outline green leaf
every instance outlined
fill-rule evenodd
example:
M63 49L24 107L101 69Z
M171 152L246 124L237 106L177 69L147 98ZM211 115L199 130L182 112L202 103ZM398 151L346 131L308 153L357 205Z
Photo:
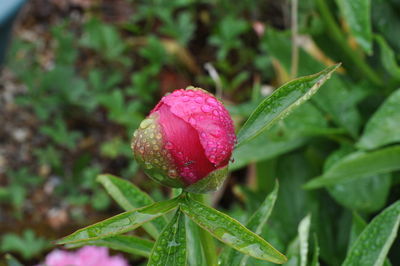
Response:
M341 64L337 64L337 65L329 67L322 71L316 74L296 79L285 84L279 88L267 98L261 102L259 106L254 111L238 133L238 146L242 145L258 135L289 114L289 113L309 99L322 85Z
M353 212L352 226L350 234L349 242L348 247L348 251L349 253L354 243L365 228L366 228L367 224L363 219L362 217L357 214L358 213ZM386 258L384 264L385 265L390 266L391 264L388 258Z
M379 35L374 35L375 39L378 43L380 47L380 52L381 52L380 56L381 62L384 67L389 74L394 78L400 80L400 67L396 61L396 57L394 52L383 37Z
M333 75L330 80L324 85L324 89L318 91L312 100L320 109L326 112L326 116L330 118L338 125L349 132L353 137L357 136L360 123L360 115L355 105L354 92L355 86L351 87L352 91L350 93L350 89L347 84L343 81L339 75ZM290 32L279 32L270 28L266 32L262 45L265 46L265 50L275 59L280 63L287 73L289 73L291 68L291 49ZM300 48L299 53L299 62L301 62L301 66L299 69L299 75L309 75L310 73L314 73L325 67L325 65L313 58L313 57Z
M101 239L84 241L77 243L79 244L74 244L68 245L68 248L73 248L80 247L85 245L104 246L116 250L122 251L128 253L142 256L149 257L154 244L154 242L149 240L144 239L133 236L123 235L117 235Z
M355 38L357 42L368 54L372 54L372 41L371 18L371 4L370 0L353 0L349 1L345 0L336 0L343 18L347 23L349 27L351 32Z
M317 236L315 233L314 238L314 252L312 260L310 266L318 266L320 265L319 260L319 256L320 250L318 242Z
M400 169L400 146L393 146L390 147L370 152L362 152L360 151L352 153L339 161L321 176L313 179L304 185L304 189L312 189L339 184L358 178L375 175L387 173Z
M178 209L175 215L170 222L165 228L156 242L152 250L151 255L149 259L148 266L154 266L158 265L162 266L167 265L173 265L175 266L186 265L186 239L185 218L183 213Z
M259 135L245 144L238 147L234 150L233 157L235 160L230 166L231 171L238 169L250 163L272 158L297 148L305 144L311 136L343 133L343 130L332 128L328 128L328 123L325 116L312 104L309 102L304 104L289 114L289 116L268 130Z
M152 220L176 208L180 200L178 197L170 200L155 203L149 206L122 213L92 225L79 230L64 238L55 242L58 244L65 244L78 243L84 241L100 239L124 233L135 229L143 224Z
M21 263L15 258L10 254L6 254L5 257L7 264L7 266L23 266L23 264Z
M362 178L350 180L345 183L333 185L327 188L329 193L337 202L346 207L353 210L359 210L367 212L372 212L380 209L384 206L391 187L391 173L385 173L377 175L367 176ZM344 146L331 154L326 161L324 168L324 172L325 172L342 158L354 151L353 147L348 146Z
M186 197L180 204L182 211L201 227L209 232L215 237L224 243L232 247L245 254L262 260L266 260L281 264L286 262L286 257L274 248L267 242L263 239L249 230L237 221L225 214L204 205L188 197Z
M262 231L266 224L275 204L279 188L280 187L277 181L273 190L265 199L257 210L252 215L247 222L246 227L250 230L259 235ZM222 265L239 265L243 266L247 264L249 257L230 248L228 248L225 254L221 255L224 259Z
M97 176L97 181L101 183L107 191L120 206L126 211L130 211L134 209L146 206L154 203L153 199L149 195L138 188L130 182L114 176L109 174L105 174ZM164 217L159 218L155 219L151 222L143 225L144 229L154 238L156 239L167 223Z
M199 241L202 228L201 228L191 220L187 217L185 217L186 225L186 235L188 250L188 255L187 257L189 266L207 266L206 256L201 241Z
M298 227L299 244L300 248L300 266L305 266L307 265L308 251L308 244L309 234L311 223L311 216L310 214L303 218Z
M357 145L360 149L374 149L391 143L400 142L400 110L399 106L400 102L400 89L398 89L389 96L386 100L373 115L366 125L364 132Z
M342 265L344 266L355 265L369 265L378 266L383 265L389 249L396 237L400 221L400 201L397 201L383 211L370 222L357 239L352 246L350 251Z

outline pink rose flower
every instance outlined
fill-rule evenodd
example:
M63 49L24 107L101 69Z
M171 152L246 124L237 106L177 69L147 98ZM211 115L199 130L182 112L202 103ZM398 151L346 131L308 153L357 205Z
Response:
M71 251L55 250L48 254L45 260L44 264L40 264L43 266L129 266L128 262L120 255L110 256L106 247L86 246L76 251Z
M211 94L199 88L189 87L185 90L181 89L163 97L147 118L142 122L139 128L134 134L132 145L135 158L144 168L145 172L155 180L167 186L183 188L188 191L202 193L218 189L227 175L227 168L236 139L232 120L226 108Z

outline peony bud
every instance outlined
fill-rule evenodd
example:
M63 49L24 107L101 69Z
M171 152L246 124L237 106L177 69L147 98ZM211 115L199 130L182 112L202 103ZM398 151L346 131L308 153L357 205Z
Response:
M167 186L181 188L190 192L201 193L217 190L227 176L229 162L236 139L232 120L228 112L220 102L211 94L199 88L189 87L185 90L181 89L163 97L147 118L141 122L140 127L135 131L132 142L132 147L135 158L144 168L146 174L160 183Z

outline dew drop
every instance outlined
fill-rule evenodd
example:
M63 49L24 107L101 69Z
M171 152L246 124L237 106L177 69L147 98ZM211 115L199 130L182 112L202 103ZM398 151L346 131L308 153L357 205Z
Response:
M217 110L213 110L213 112L212 112L215 116L219 116L220 115L218 111Z
M207 100L206 100L208 104L212 105L213 106L217 106L218 104L217 100L213 98L207 98Z
M166 142L165 147L166 149L171 150L173 148L173 144L170 142Z
M134 130L133 137L137 137L138 133L137 129L135 132Z
M153 167L151 163L149 162L145 162L145 168L148 169L152 169Z
M140 124L140 128L144 129L150 126L153 122L153 120L151 119L144 119Z
M203 103L203 98L199 96L195 98L195 102L200 104Z
M168 171L168 176L170 176L172 178L176 178L177 176L177 171L173 169L172 169Z
M190 119L189 117L189 122L191 125L195 125L196 124L196 120L192 117Z
M183 102L187 102L191 99L187 96L183 96L182 99Z
M190 90L188 92L187 90L187 95L191 97L195 96L194 95L194 92Z
M211 107L208 105L203 105L202 107L201 105L201 110L206 113L212 112L210 111L212 110Z
M216 131L212 131L211 134L212 135L215 137L217 137L217 138L221 136L221 131L219 130L214 130Z

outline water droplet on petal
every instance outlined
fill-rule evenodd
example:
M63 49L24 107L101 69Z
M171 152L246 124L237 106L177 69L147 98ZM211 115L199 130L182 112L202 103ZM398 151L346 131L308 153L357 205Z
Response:
M195 120L192 116L190 119L189 117L189 122L191 125L195 125L196 123L196 118Z
M165 147L166 149L171 150L173 148L173 144L170 142L166 142Z
M206 105L202 105L204 106L201 106L201 110L206 113L212 112L210 111L212 110L210 106Z
M203 98L199 96L195 98L195 102L200 104L203 103Z
M182 99L183 102L187 102L191 99L187 96L183 96Z
M207 100L206 100L208 104L212 105L213 106L217 106L218 104L217 100L213 98L209 97L211 98L207 98Z

